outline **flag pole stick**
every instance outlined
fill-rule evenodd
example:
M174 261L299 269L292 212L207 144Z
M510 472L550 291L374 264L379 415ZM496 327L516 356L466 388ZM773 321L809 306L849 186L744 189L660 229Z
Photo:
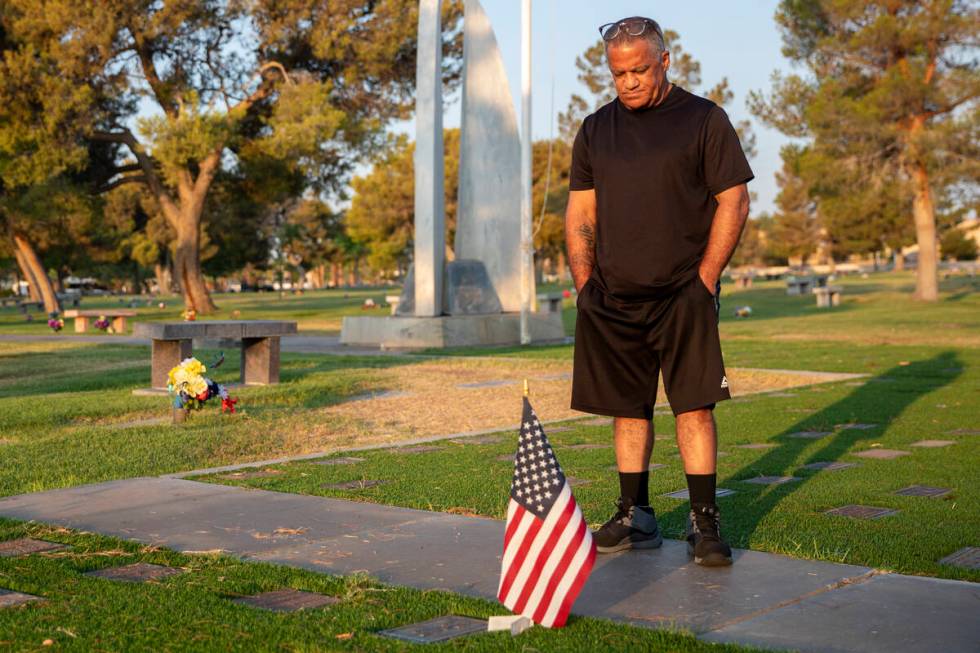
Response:
M524 378L523 385L523 395L525 398L529 397L529 387L528 380Z

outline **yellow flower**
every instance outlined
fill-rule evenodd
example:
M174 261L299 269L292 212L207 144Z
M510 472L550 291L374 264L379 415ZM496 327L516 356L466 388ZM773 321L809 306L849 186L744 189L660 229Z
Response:
M178 388L184 383L194 382L197 386L196 378L200 378L203 373L206 372L206 367L197 359L192 357L184 360L177 366L170 370L168 374L168 379L171 384ZM204 383L206 388L206 384L201 378L201 383Z
M207 391L207 384L203 377L199 375L188 380L186 390L189 394L195 397Z

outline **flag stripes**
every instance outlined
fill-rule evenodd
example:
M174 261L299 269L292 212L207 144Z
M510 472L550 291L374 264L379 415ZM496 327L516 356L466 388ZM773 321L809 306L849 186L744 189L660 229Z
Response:
M509 609L547 627L560 627L565 624L570 610L588 577L594 564L595 547L583 516L539 422L525 397L519 449L515 457L515 468L507 514L498 598Z

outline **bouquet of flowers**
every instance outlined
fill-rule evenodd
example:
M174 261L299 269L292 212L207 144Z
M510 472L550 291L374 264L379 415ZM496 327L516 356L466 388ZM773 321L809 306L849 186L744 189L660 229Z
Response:
M188 308L181 314L184 321L196 321L196 314L197 316L196 310L192 308Z
M109 320L104 316L100 316L94 323L95 328L105 332L111 332L111 324Z
M196 358L192 357L183 360L180 364L169 371L168 390L174 395L173 406L177 409L188 411L202 408L207 401L215 396L220 397L221 401L222 412L234 413L237 400L230 397L225 387L204 376L208 368ZM224 361L222 355L212 367L216 368Z
M48 325L53 331L58 332L64 327L64 320L59 317L56 314L48 319Z

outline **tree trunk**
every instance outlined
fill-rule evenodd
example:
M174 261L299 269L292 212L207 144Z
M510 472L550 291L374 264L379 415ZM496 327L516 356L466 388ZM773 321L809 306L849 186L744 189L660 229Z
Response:
M895 252L894 259L894 271L904 271L905 267L905 257L900 248Z
M567 265L564 249L559 251L557 261L557 273L559 276L559 280L563 283L567 282L571 280L570 271Z
M936 247L936 229L933 200L927 171L921 163L913 164L912 175L914 185L913 212L918 248L917 277L915 298L924 301L938 301L938 265Z
M205 284L200 265L200 210L189 209L183 212L178 223L175 256L175 271L179 279L186 309L194 309L199 314L209 314L216 310L216 306L213 302Z
M26 282L28 287L28 295L31 302L39 302L43 301L39 290L39 285L33 276L32 270L28 265L20 249L15 247L14 252L19 267L21 271L21 275ZM19 289L17 294L19 295Z
M342 283L342 264L338 262L331 262L331 286L334 288L339 288Z
M50 314L55 313L61 314L61 307L51 282L40 260L32 246L22 235L14 234L15 244L23 257L25 263L31 273L31 277L36 281L44 306L45 311Z
M171 277L169 268L166 265L159 263L154 264L154 273L158 290L157 291L160 295L169 293L171 289Z

